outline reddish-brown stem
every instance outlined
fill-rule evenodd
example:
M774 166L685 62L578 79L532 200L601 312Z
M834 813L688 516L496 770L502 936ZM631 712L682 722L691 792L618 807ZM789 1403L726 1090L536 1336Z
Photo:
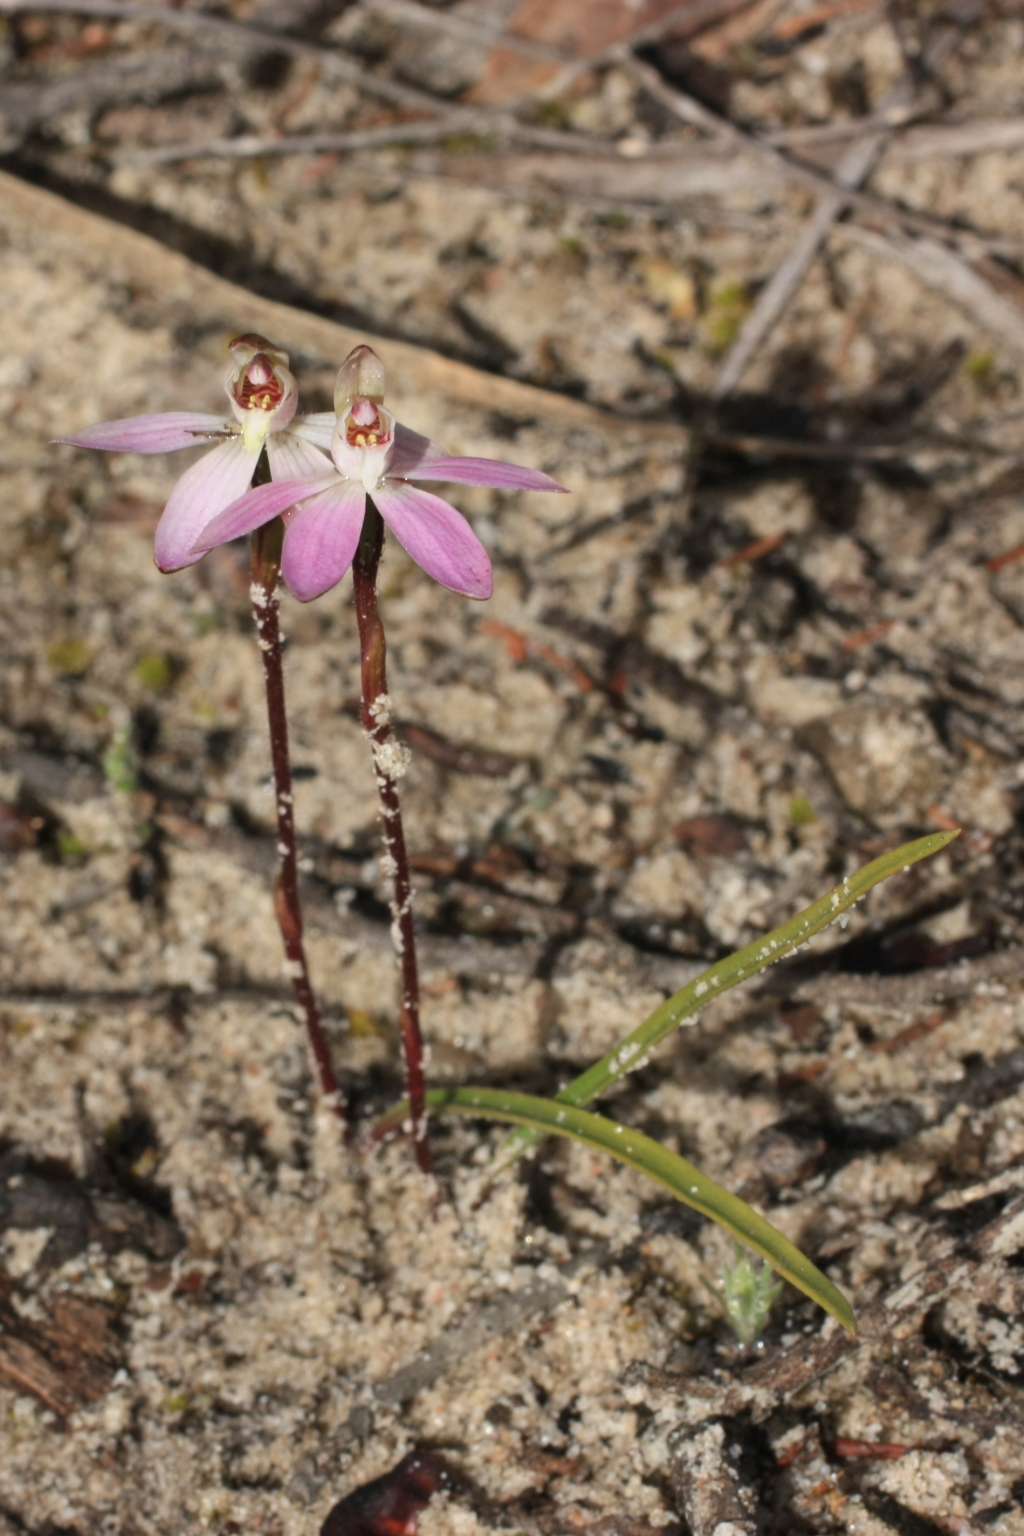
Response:
M377 574L384 543L384 525L373 503L368 501L361 538L353 564L354 594L360 645L363 706L361 719L369 736L382 813L386 868L392 883L392 930L401 970L400 1024L405 1056L412 1136L417 1162L424 1173L432 1174L433 1168L427 1135L422 1039L419 1020L419 987L412 908L412 889L397 784L405 766L405 750L396 740L390 727L390 699L387 692L385 635L377 604Z
M279 518L253 532L251 548L252 581L251 594L258 643L263 662L275 798L279 864L274 886L274 907L285 950L287 968L297 1002L302 1009L321 1091L342 1122L346 1123L344 1100L333 1070L328 1043L323 1030L311 982L303 938L303 922L298 887L298 863L294 821L293 798L277 592L284 527Z

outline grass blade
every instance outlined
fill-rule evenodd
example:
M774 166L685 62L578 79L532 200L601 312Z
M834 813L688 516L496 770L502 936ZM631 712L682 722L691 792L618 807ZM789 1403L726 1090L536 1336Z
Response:
M673 1029L711 1000L796 950L802 943L832 923L883 879L943 849L960 833L955 830L931 834L890 851L861 868L791 920L704 971L664 1003L608 1053L556 1095L560 1104L585 1105L643 1062L647 1056ZM494 1176L505 1170L521 1152L538 1139L539 1132L524 1126L510 1140L499 1155Z
M830 1314L851 1333L856 1333L856 1320L850 1304L834 1284L782 1234L744 1202L698 1170L695 1166L644 1134L593 1113L556 1101L498 1090L473 1087L428 1091L427 1104L431 1111L450 1112L517 1123L539 1136L552 1133L576 1140L642 1172L682 1201L729 1230L737 1239L763 1256L780 1274ZM390 1123L406 1106L399 1106L386 1117Z

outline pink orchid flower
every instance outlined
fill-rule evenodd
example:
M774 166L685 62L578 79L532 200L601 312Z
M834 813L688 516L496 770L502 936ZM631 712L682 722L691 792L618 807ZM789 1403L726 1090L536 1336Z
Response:
M322 440L324 419L333 422L333 417L295 418L299 390L288 365L288 354L256 334L244 334L228 344L234 362L225 384L231 410L229 418L205 413L171 412L103 422L58 441L74 446L153 455L216 440L217 445L188 469L176 483L156 529L154 556L158 567L166 573L192 564L202 557L195 544L210 519L237 500L250 484L261 453L266 448L272 474L278 478L322 474L329 464L313 443Z
M317 453L320 463L280 472L271 460L274 482L249 491L206 523L194 544L193 559L222 543L250 532L281 514L286 524L281 570L288 587L300 601L311 601L339 582L351 564L360 538L368 496L411 557L435 580L460 594L481 599L491 596L493 581L489 557L464 517L446 501L412 483L424 479L512 489L565 491L547 474L494 460L451 455L427 438L399 424L383 406L385 375L381 359L366 345L355 348L340 369L335 390L336 413L307 417L304 432L309 441L330 449L331 460Z

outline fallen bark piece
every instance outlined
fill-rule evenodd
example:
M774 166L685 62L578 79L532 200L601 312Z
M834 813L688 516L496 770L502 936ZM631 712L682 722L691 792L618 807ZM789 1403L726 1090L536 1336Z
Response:
M0 1382L18 1392L30 1395L64 1420L78 1408L100 1400L107 1393L119 1364L120 1352L112 1307L92 1299L64 1295L57 1297L42 1324L22 1317L13 1302L15 1287L6 1274L0 1271Z
M671 1476L679 1507L695 1536L756 1536L755 1501L752 1490L743 1486L730 1462L725 1430L718 1421L708 1421L682 1433L676 1431L670 1439L670 1458Z

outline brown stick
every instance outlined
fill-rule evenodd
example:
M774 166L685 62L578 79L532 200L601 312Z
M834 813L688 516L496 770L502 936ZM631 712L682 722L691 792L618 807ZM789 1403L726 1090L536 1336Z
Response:
M346 1123L344 1099L337 1082L313 991L303 939L303 921L298 889L298 870L290 759L277 591L284 526L279 518L253 532L251 548L252 585L251 595L258 642L263 662L276 809L279 867L274 886L274 907L284 946L288 973L298 1005L302 1008L321 1092L342 1123Z
M384 524L373 503L368 501L360 542L353 563L353 582L360 646L363 705L362 720L369 737L381 806L385 847L384 865L392 881L392 932L401 972L400 1024L405 1057L412 1137L417 1162L424 1173L432 1176L433 1166L427 1135L422 1039L419 1020L419 984L412 909L412 889L397 784L405 769L407 753L391 730L391 702L387 691L385 635L377 604L377 575L384 542Z

